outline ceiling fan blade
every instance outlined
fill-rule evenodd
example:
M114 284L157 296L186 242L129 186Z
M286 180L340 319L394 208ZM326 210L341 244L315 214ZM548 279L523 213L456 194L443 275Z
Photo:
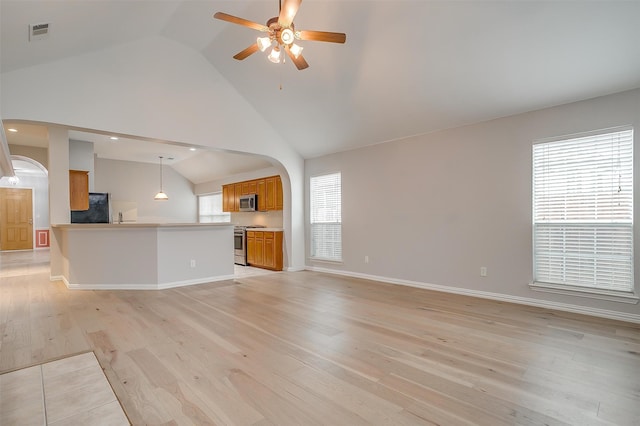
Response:
M296 58L291 51L288 45L287 47L286 45L285 49L289 57L296 66L298 70L302 70L308 68L309 66L305 59L304 58L301 54Z
M342 33L329 32L317 31L308 31L302 30L296 32L298 37L302 40L317 41L329 42L338 43L346 43L346 34Z
M267 26L251 21L242 18L236 17L222 12L218 12L214 14L214 18L225 21L244 26L261 31L265 31L265 32L269 30Z
M298 10L302 0L283 0L278 20L279 25L284 28L290 27Z
M245 59L252 54L259 50L257 43L255 43L233 56L233 58L239 60L243 60Z

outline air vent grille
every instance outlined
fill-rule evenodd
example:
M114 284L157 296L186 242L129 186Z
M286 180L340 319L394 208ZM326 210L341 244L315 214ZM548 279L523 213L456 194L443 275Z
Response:
M33 24L29 25L29 41L33 41L48 38L50 29L50 23L41 23L39 24Z

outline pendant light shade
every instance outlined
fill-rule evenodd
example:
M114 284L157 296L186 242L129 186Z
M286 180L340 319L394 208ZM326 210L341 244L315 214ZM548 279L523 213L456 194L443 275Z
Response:
M163 157L161 155L160 158L160 191L155 195L154 200L167 200L169 199L166 193L163 192L163 180L162 165L162 161Z

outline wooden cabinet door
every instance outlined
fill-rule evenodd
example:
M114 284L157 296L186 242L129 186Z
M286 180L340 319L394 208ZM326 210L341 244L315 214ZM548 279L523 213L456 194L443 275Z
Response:
M263 235L264 233L260 231L255 231L255 262L256 266L264 266L264 240Z
M241 194L243 195L247 195L251 194L250 190L249 189L249 183L248 181L246 182L242 182L241 186L242 190Z
M222 210L225 212L231 212L229 204L230 198L229 191L230 193L230 185L223 185L222 190L223 188L222 195Z
M227 185L228 193L228 201L227 199L228 207L228 212L233 212L237 211L236 206L236 205L235 185L231 184Z
M265 179L266 189L266 204L265 206L266 210L275 210L276 201L276 181L275 177L270 177Z
M257 194L257 180L253 180L248 182L248 194Z
M266 209L266 186L265 179L260 179L256 181L256 189L258 208L259 211L265 211Z
M277 210L283 210L283 191L281 178L282 177L278 176L276 178L276 182L275 187L276 185L275 208Z
M274 241L274 232L263 232L264 236L264 267L272 269L275 267L275 259L274 254L275 256Z
M255 264L256 262L256 243L255 232L251 231L247 231L247 263L251 264Z
M242 183L236 183L235 186L234 208L233 212L239 212L240 210L240 198L242 194Z
M83 211L89 209L89 190L88 171L73 170L69 170L70 207L70 210L75 211Z

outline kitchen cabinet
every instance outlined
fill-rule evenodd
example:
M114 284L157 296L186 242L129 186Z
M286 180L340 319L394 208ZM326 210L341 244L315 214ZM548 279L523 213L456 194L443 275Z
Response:
M275 210L276 202L275 203L276 195L276 181L275 177L270 177L265 179L266 187L266 210Z
M266 188L265 179L259 179L257 182L257 187L256 192L257 196L258 210L261 211L266 211Z
M254 231L246 231L246 245L247 253L246 262L249 264L256 264L255 254L256 256L256 250L255 246L256 242L255 233Z
M242 183L237 183L235 184L234 185L235 189L234 206L234 212L238 212L240 208L240 198L243 194L242 193Z
M283 251L282 247L283 235L282 231L253 231L247 231L247 263L251 266L280 271L283 269Z
M283 189L281 180L280 175L276 177L275 189L276 193L275 198L275 210L283 210Z
M223 211L228 212L239 212L239 198L243 195L257 194L257 211L283 210L283 193L282 184L280 176L269 177L234 183L223 185L223 198L222 203Z
M88 171L74 170L69 170L69 179L70 201L70 210L75 211L84 211L89 209L89 186Z
M234 194L234 185L223 185L222 204L222 208L224 212L231 212L234 208L233 201L235 197Z
M256 189L257 187L255 179L254 181L248 181L242 182L242 195L244 195L257 194Z

